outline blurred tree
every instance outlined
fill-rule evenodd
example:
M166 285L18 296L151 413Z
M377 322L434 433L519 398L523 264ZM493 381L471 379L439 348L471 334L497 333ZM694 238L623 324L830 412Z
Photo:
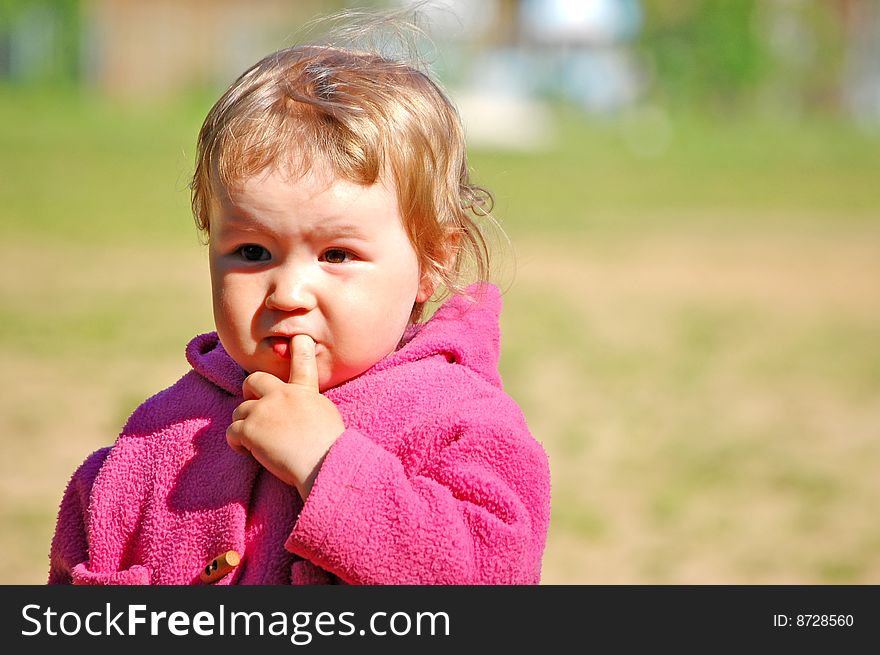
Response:
M643 0L644 30L639 42L639 48L653 77L653 91L669 104L702 105L708 108L734 108L742 105L754 91L768 67L769 53L753 26L757 3L753 0L680 0L674 3L663 0Z
M847 27L856 6L865 4L863 0L815 0L796 2L785 0L738 0L734 2L723 0L644 0L645 23L639 49L653 78L652 93L669 105L701 110L733 112L748 109L762 109L791 114L837 111L842 108L843 89L842 78L848 45L853 33Z
M0 78L21 82L73 82L81 77L81 37L80 0L0 0Z

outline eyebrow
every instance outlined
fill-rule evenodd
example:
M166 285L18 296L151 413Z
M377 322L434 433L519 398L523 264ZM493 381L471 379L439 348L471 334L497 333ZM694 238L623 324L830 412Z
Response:
M366 234L360 226L356 224L351 223L332 224L328 225L319 225L316 232L325 233L330 236L345 238L366 239Z
M355 223L335 222L329 218L325 224L319 224L309 228L307 232L319 238L325 239L332 238L347 238L363 240L368 240L368 236L363 230L361 226ZM225 221L233 230L243 232L257 232L261 230L246 216L235 212L224 217Z

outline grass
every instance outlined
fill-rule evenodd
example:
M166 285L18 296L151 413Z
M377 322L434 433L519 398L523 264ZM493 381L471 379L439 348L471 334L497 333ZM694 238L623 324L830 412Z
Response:
M477 178L493 189L517 259L502 317L502 376L552 460L553 514L544 567L546 583L877 583L880 579L880 531L875 518L880 492L876 474L880 456L880 188L873 182L880 165L878 138L833 121L779 124L767 119L731 120L722 125L698 118L673 118L668 149L647 156L631 143L642 128L631 122L586 123L564 109L559 113L557 145L538 153L475 152L471 162ZM56 508L68 476L93 448L110 443L134 406L184 373L183 346L194 333L211 329L207 270L188 210L187 180L196 133L207 102L136 110L67 94L0 89L0 210L6 247L0 284L0 349L6 374L0 408L0 431L7 451L0 468L1 582L43 582Z
M880 194L872 173L880 160L880 139L850 127L816 119L813 123L793 125L769 119L731 120L721 125L695 117L670 119L668 148L646 157L633 147L626 122L583 125L569 112L560 112L557 145L540 154L483 153L474 158L475 171L498 193L505 220L528 233L587 231L593 236L637 232L665 233L672 228L691 231L789 229L824 231L843 223L856 226L876 223ZM829 225L828 215L834 215L833 225Z

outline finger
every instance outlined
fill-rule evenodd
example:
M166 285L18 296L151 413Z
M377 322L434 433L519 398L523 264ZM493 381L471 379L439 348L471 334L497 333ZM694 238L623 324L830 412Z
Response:
M279 379L273 375L261 371L257 371L247 376L244 381L242 386L242 390L245 400L255 400L261 398L268 393L273 387L279 383Z
M250 456L251 454L249 450L242 444L241 437L241 427L243 423L242 421L235 421L226 429L226 436L227 442L230 447L241 455Z
M233 422L247 418L256 400L252 399L250 400L246 400L237 406L233 412L231 419Z
M315 354L315 343L307 334L293 335L290 342L291 360L291 367L289 379L289 383L309 388L317 392L319 388L317 364Z

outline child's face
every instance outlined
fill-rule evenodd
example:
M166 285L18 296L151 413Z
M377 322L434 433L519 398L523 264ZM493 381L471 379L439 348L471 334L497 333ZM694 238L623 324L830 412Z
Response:
M432 291L421 279L417 257L404 229L394 188L381 183L364 187L329 175L319 168L298 179L273 169L247 181L235 189L219 192L211 208L209 253L215 325L225 350L248 372L265 371L287 381L290 368L289 339L296 334L307 334L315 341L320 390L333 387L363 372L395 349L406 327L414 302L425 302Z

